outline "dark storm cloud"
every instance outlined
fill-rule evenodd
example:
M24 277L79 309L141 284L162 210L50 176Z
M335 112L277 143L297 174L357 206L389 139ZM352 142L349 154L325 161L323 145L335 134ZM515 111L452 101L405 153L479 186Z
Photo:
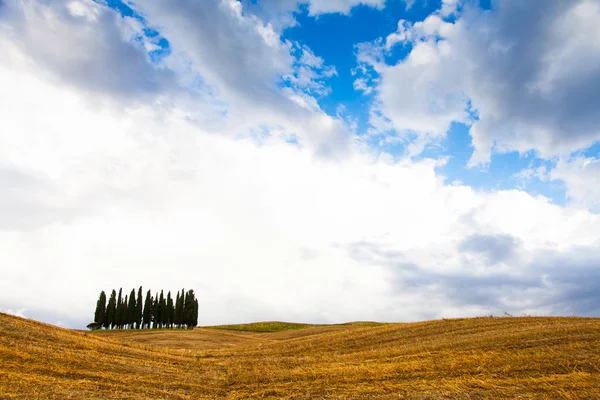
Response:
M519 262L515 253L510 270L488 267L484 275L481 271L471 270L469 265L465 265L463 269L445 272L441 269L434 271L422 267L410 261L400 252L386 249L374 243L360 242L347 245L348 253L354 260L363 264L384 266L391 273L390 291L398 295L413 292L429 293L433 295L441 295L448 299L448 306L458 307L477 306L497 313L506 311L516 315L539 310L543 313L566 315L600 316L600 250L594 247L584 247L564 253L554 250L538 251L534 253L530 262ZM506 251L514 252L516 241L510 237L488 235L470 236L458 245L459 252L471 251L478 254L483 253L495 261L503 258Z
M518 240L511 235L503 234L490 235L478 234L474 234L464 239L459 246L459 250L483 255L488 264L494 264L508 260L510 260L514 255L519 244Z

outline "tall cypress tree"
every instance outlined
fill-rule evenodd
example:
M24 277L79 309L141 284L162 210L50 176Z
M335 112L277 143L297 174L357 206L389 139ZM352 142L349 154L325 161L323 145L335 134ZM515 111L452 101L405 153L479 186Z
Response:
M184 302L184 324L188 329L192 329L197 326L198 320L198 302L192 289L185 293Z
M174 308L174 318L173 320L175 327L178 327L179 322L179 308L180 296L178 291L177 293Z
M137 309L135 293L135 289L132 289L130 295L129 294L128 311L128 319L127 323L129 329L132 329L134 325L138 318L137 315Z
M167 325L169 328L173 328L174 318L174 305L173 300L171 296L171 292L169 291L167 295L167 312L168 316L167 321Z
M129 318L128 309L128 295L125 295L122 306L122 311L120 324L122 330L123 329L127 326Z
M192 317L192 310L193 300L192 298L193 294L193 290L189 290L189 291L185 293L184 300L184 323L187 328L190 329L191 325Z
M142 320L143 316L142 313L143 311L142 286L140 286L138 292L138 294L136 304L136 313L137 319L135 322L135 327L136 329L140 329L140 325L142 324Z
M198 324L198 308L199 310L198 300L196 299L194 299L194 306L192 316L192 328L196 327Z
M168 317L168 311L165 297L163 292L161 289L161 292L159 302L159 306L161 311L160 314L160 323L161 327L165 327L167 323Z
M104 291L101 291L101 292L98 299L94 316L94 320L97 324L101 324L103 325L106 318L106 295Z
M153 329L157 329L160 322L159 307L159 303L158 292L157 292L154 298L152 310L152 323L153 321L152 327Z
M115 325L116 305L117 301L116 296L116 292L113 288L110 298L108 302L106 313L106 321L104 326L107 330L110 326L110 328L113 329Z
M180 329L184 326L185 312L184 307L185 303L184 298L184 289L182 289L180 297L180 301L178 305L178 319L177 323Z
M151 292L152 291L148 290L146 296L145 303L144 301L143 318L142 327L148 329L150 328L150 324L152 320L152 304L153 302Z
M117 300L115 318L115 325L119 330L121 327L123 315L123 305L122 292L122 288L119 289Z

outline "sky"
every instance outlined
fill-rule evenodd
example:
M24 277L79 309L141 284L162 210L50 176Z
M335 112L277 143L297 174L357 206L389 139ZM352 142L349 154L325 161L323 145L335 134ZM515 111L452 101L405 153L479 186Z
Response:
M99 292L115 289L196 290L201 325L271 320L330 323L359 320L406 321L490 315L600 315L600 0L479 0L0 0L0 307L2 311L74 329L91 322Z

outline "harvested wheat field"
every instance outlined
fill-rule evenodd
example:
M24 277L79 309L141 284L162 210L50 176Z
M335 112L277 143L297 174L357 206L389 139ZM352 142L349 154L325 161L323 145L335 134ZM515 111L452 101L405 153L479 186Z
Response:
M399 324L360 323L324 326L275 323L201 328L190 331L129 331L88 333L64 329L0 313L0 399L94 399L117 398L121 399L276 398L299 399L462 399L533 398L600 399L600 319L583 318L525 317L455 319Z

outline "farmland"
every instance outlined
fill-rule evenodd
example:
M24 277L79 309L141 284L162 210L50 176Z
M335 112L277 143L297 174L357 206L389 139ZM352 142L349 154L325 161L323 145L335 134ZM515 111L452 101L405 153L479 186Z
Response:
M146 330L85 332L69 330L0 313L0 399L94 399L113 398L140 399L252 398L327 399L401 398L418 399L549 398L597 398L600 394L600 318L519 317L454 319L407 323L380 324L367 322L332 325L293 324L277 322L197 328L193 330Z

